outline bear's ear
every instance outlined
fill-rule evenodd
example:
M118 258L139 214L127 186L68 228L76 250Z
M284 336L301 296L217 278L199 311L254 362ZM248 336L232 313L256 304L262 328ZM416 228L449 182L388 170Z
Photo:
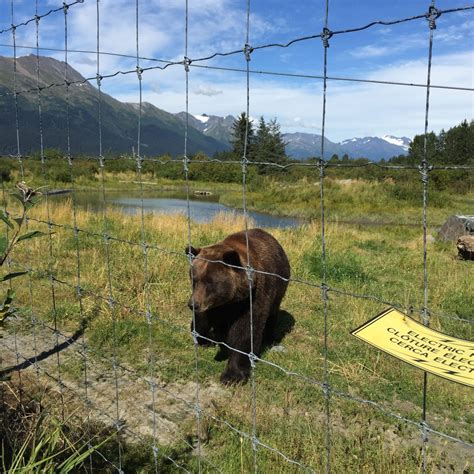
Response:
M239 253L235 250L231 249L232 250L228 250L223 253L222 261L227 264L235 266L242 266Z
M195 248L192 246L187 246L185 249L185 253L188 254L190 254L195 257L200 253L201 249L202 248Z

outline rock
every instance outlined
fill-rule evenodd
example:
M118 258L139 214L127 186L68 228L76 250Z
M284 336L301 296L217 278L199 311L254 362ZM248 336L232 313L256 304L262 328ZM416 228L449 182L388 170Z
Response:
M453 215L447 219L441 228L438 234L438 239L444 241L455 241L459 238L464 235L474 235L474 216Z
M287 350L284 346L280 345L276 345L276 346L271 347L270 351L275 352L283 352L283 353L287 352Z
M459 253L459 257L465 260L474 260L474 235L463 235L458 239L457 244L457 248Z

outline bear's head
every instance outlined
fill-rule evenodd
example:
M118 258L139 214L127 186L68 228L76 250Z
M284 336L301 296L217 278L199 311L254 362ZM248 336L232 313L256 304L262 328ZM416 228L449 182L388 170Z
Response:
M238 268L243 266L239 253L234 249L225 245L218 244L207 247L199 248L187 247L186 252L197 258L193 258L193 264L190 270L190 276L193 287L193 292L188 302L189 309L194 309L196 313L203 313L208 310L244 300L249 296L249 288L245 270Z

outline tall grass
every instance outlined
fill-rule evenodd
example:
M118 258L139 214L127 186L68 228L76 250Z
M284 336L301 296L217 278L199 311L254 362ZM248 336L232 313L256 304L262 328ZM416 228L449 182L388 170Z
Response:
M107 234L127 242L137 242L135 246L116 240L109 240L111 275L117 309L114 315L106 302L91 294L109 295L107 259L103 236L105 229L100 214L79 209L76 216L79 229L99 234L95 237L79 231L79 242L84 316L89 320L86 335L92 364L98 364L115 351L119 362L147 377L150 370L148 355L149 346L147 321L137 310L145 310L145 293L154 316L151 333L156 362L153 369L161 383L183 384L195 377L194 349L188 331L191 317L186 305L190 290L184 248L187 243L187 222L184 216L149 214L145 215L145 239L151 246L148 252L148 280L144 280L139 216L125 215L110 207L107 211ZM371 226L331 222L327 227L329 285L353 293L375 295L382 299L420 308L423 301L422 239L419 227ZM352 338L348 332L385 308L373 301L329 292L329 365L331 385L348 393L377 401L390 410L415 420L420 420L423 373ZM260 362L256 369L257 393L257 426L259 439L318 471L324 466L324 399L319 388ZM417 472L420 467L419 432L369 407L333 396L331 400L332 420L332 463L334 472ZM31 241L28 252L15 251L15 261L32 267L33 311L44 321L51 322L54 316L63 331L74 331L79 325L79 304L75 289L77 273L76 242L72 228L53 227L51 259L48 238ZM267 350L262 358L319 381L323 379L323 322L321 294L317 288L292 282L281 308L294 319L294 329L281 340L282 350ZM430 239L428 245L429 303L433 312L458 314L464 318L472 318L474 287L470 263L457 260L454 246L439 245ZM465 409L472 404L469 388L430 376L428 388L428 421L431 426L473 442L474 434ZM294 277L318 283L321 279L320 223L314 220L298 228L270 230L288 253ZM208 420L204 454L226 472L251 471L252 447L219 423ZM212 412L248 433L251 429L251 400L249 386L236 386L212 398ZM317 185L309 183L305 189L284 188L274 184L261 195L249 193L253 207L264 207L270 198L280 212L292 213L284 204L290 195L297 206L307 206L309 215L318 213L319 197ZM383 185L356 183L348 187L333 182L328 188L329 200L341 209L339 216L353 215L352 207L363 213L363 203L376 195ZM206 224L192 224L192 241L198 245L211 244L244 227L243 219L223 214ZM469 452L455 445L445 445L434 437L428 457L430 472L465 468ZM225 362L214 360L215 349L200 348L198 352L199 377L203 386L215 386ZM432 316L431 326L458 337L472 338L472 325ZM281 458L263 449L258 449L258 461L261 472L292 472L292 468ZM51 215L56 224L72 225L71 202L51 203ZM58 280L69 282L71 286L55 285L56 308L52 308L48 267L52 268ZM81 364L68 368L64 376L73 381L83 377ZM27 309L30 303L27 289L18 288L18 304ZM382 204L376 218L389 217L396 204ZM33 209L31 217L47 221L45 204ZM415 215L415 204L399 209L402 221ZM195 426L183 423L183 436L195 439ZM197 459L192 456L185 458L189 470L196 469ZM31 225L47 233L47 225L32 221ZM131 398L121 403L135 403Z
M79 422L74 414L74 408L70 408L66 419L60 420L61 416L55 407L58 397L54 392L42 390L35 381L27 376L22 381L14 380L4 383L2 389L2 404L0 408L0 417L2 424L0 429L1 439L0 465L3 473L8 474L25 474L35 472L50 473L54 472L64 474L80 470L94 453L111 439L106 430L97 428L92 429L83 422ZM20 382L19 390L14 387Z
M325 181L325 202L327 218L332 221L353 221L375 223L412 224L421 223L422 190L420 182L398 182L391 180L344 179L328 178ZM304 178L296 182L289 183L273 178L266 179L265 183L251 188L248 198L251 208L266 212L319 219L320 213L320 200L319 177L314 176ZM471 213L474 206L474 193L470 192L457 194L450 190L439 191L434 187L429 188L429 217L431 225L442 225L448 215L454 214ZM221 197L221 202L228 205L238 207L242 206L239 191L231 189Z

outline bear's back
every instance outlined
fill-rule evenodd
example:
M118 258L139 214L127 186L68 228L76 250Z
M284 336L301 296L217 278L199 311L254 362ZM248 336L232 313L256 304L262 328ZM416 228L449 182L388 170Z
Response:
M290 278L290 267L287 256L282 247L276 239L266 231L258 228L248 229L248 241L250 257L250 265L253 269L277 274L285 278ZM222 243L236 250L239 254L243 266L247 265L247 252L246 231L241 231L227 237Z

